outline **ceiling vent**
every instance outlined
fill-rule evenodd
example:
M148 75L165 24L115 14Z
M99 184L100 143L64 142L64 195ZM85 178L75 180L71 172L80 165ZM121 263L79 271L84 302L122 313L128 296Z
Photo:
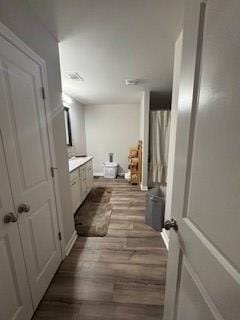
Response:
M126 79L125 81L125 85L128 86L133 86L138 85L139 81L138 79Z
M84 79L76 72L72 73L69 73L65 74L66 78L67 78L74 81L84 81Z

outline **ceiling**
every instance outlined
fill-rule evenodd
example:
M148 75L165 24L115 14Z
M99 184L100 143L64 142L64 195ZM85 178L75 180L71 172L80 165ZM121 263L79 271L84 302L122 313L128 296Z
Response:
M174 44L181 29L183 12L183 0L29 0L29 3L47 28L59 40L60 57L63 91L71 95L80 101L86 104L139 103L142 91L146 89L157 91L164 94L171 92L173 68ZM124 81L128 78L135 78L140 79L140 85L133 87L126 87ZM67 79L65 75L70 72L77 72L85 81L74 81Z

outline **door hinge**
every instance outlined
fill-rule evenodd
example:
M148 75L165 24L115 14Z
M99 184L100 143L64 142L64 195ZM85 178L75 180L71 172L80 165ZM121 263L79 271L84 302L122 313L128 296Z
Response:
M56 177L55 176L55 172L54 171L58 169L55 167L51 167L50 169L52 178Z
M62 236L61 232L58 232L58 237L60 241L62 240Z
M45 100L45 91L44 87L41 88L42 96L43 100Z

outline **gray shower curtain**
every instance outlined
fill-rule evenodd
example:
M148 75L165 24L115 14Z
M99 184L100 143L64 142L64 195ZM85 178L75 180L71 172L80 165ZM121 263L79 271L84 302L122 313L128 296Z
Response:
M150 129L149 152L150 159L149 166L149 181L150 185L155 183L159 183L164 185L166 184L167 172L168 149L169 145L170 123L170 111L164 111L150 111Z

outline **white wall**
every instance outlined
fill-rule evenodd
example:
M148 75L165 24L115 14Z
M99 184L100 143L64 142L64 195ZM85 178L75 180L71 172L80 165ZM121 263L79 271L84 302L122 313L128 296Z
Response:
M144 91L142 95L142 97L140 107L140 130L139 132L140 136L140 140L142 140L142 179L141 186L142 190L147 190L148 188L148 165L149 145L149 122L150 102L150 95L149 91Z
M61 101L61 84L59 60L58 43L50 34L39 21L30 8L26 0L0 0L0 21L4 24L22 40L34 51L46 61L47 67L48 79L50 98L50 104L52 111L52 119L55 143L56 161L56 165L58 168L58 174L63 221L64 231L64 237L66 246L74 233L74 224L72 215L69 178L68 169L68 162L64 124L64 116Z
M76 155L86 155L86 144L85 123L85 108L83 104L71 97L72 102L65 105L70 108L69 109L71 126L72 140L73 146L68 148L68 152L70 153L74 153Z
M128 155L129 147L137 145L139 138L140 112L140 105L134 104L117 104L115 105L93 105L85 107L85 120L86 136L87 154L94 156L93 164L94 166L94 173L99 174L103 173L103 162L108 160L108 152L114 152L114 161L118 162L123 171L128 171Z
M166 197L165 218L166 221L171 218L172 195L174 164L175 153L176 139L177 124L178 106L179 86L180 82L181 63L182 51L182 40L183 36L182 31L176 42L175 46L174 69L174 71L172 97L171 119L170 132L169 148L168 161L167 185Z

